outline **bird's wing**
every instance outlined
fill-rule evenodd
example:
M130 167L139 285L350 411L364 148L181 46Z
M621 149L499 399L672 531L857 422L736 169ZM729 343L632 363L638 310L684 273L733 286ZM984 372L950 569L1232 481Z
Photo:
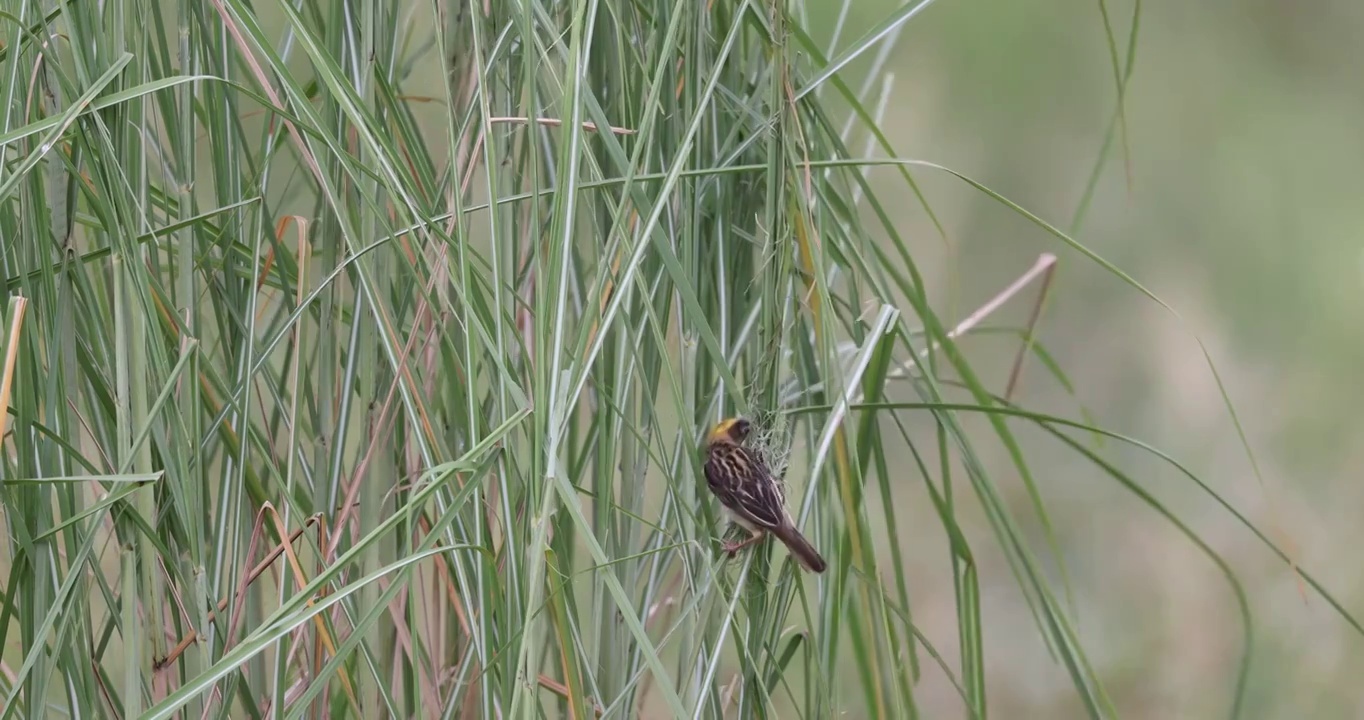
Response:
M739 494L743 496L738 503L740 511L746 515L750 521L767 528L778 528L786 523L784 499L780 484L768 474L764 473L741 484Z

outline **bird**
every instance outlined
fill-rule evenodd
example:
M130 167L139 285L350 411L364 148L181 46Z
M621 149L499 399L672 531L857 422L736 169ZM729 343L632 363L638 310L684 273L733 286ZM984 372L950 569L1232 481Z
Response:
M704 471L709 489L719 500L730 518L750 533L750 537L742 541L724 543L723 550L733 557L740 549L753 543L770 533L783 542L800 565L810 572L821 573L826 569L825 561L813 546L797 529L786 509L782 483L772 473L761 454L743 444L753 429L752 421L736 417L724 420L714 426L705 441Z

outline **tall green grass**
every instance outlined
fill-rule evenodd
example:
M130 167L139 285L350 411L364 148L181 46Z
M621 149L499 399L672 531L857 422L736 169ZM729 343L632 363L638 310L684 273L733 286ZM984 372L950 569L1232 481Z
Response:
M980 548L1004 556L1045 643L1089 717L1118 714L1086 652L1047 504L1016 429L1035 424L1183 528L1179 520L1095 447L1097 427L1015 408L1006 389L981 379L954 340L989 318L929 294L887 202L917 202L933 218L916 177L944 169L897 156L879 126L888 48L929 3L911 1L854 34L855 5L689 0L578 0L571 2L96 2L9 3L1 15L4 125L0 130L0 277L9 298L0 339L5 420L0 460L7 547L0 596L2 717L60 717L920 717L922 677L946 678L962 717L989 716ZM736 412L759 419L769 451L787 467L789 509L832 564L823 576L803 574L769 542L731 561L717 550L725 526L699 477L698 441L709 423ZM902 502L912 496L934 506L955 594L955 626L916 625ZM1138 24L1122 39L1102 2L1118 100L1109 137L1125 148L1122 102ZM1027 328L1013 328L1028 373L1066 385L1065 376ZM1066 234L963 176L1120 280L1132 280L1073 240ZM1001 301L1032 303L1053 267L1047 262ZM888 164L902 182L886 190L868 184L868 167ZM983 513L991 532L967 535L960 513ZM1236 714L1245 663L1225 696ZM1006 450L1003 467L983 460L983 446ZM1232 583L1232 571L1188 529ZM1111 153L1098 152L1092 188ZM1026 513L1004 494L1024 491ZM1237 590L1250 647L1247 600ZM966 415L989 420L968 433Z

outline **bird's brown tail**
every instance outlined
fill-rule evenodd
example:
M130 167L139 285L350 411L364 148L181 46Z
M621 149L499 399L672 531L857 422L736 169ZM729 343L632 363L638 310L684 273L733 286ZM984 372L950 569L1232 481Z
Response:
M788 525L772 532L784 543L792 555L806 570L816 573L822 573L826 568L825 560L821 556L803 535L792 526Z

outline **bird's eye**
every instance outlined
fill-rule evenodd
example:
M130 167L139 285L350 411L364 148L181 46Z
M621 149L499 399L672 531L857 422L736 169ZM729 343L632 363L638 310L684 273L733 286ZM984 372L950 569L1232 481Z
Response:
M734 431L735 436L739 439L745 438L751 432L751 423L747 420L740 420L735 424Z

